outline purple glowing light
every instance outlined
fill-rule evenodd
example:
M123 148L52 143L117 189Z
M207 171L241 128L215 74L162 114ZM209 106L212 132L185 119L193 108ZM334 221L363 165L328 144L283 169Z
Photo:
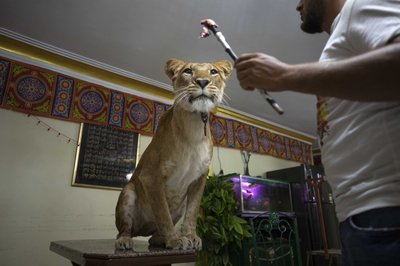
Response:
M262 187L264 186L260 186L257 184L246 181L245 182L246 178L241 178L241 191L243 195L244 198L249 199L251 198L256 200L260 198L265 197L265 188ZM234 177L230 179L235 183L234 187L237 192L239 190L240 182L240 178L238 177Z

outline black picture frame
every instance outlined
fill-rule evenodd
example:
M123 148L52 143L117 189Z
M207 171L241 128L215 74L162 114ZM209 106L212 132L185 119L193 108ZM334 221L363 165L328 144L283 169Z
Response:
M121 130L114 127L101 126L82 123L80 127L79 138L79 143L76 154L74 172L72 182L72 186L76 186L98 188L121 190L129 180L137 164L138 156L139 133Z

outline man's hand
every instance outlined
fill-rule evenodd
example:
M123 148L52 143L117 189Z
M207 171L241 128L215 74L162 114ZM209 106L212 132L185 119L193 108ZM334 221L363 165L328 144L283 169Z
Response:
M254 88L258 88L265 89L269 91L281 91L286 90L284 78L288 73L290 66L280 61L274 57L261 53L250 53L246 54L243 54L236 60L235 65L238 80L242 88L249 90L253 90Z

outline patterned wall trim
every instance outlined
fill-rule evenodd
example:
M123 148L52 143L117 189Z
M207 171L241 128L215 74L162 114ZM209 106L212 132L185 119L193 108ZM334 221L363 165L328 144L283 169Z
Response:
M0 58L0 108L8 109L29 114L76 122L81 122L106 126L110 126L151 136L155 132L160 116L168 109L169 105L123 92L114 90L46 69L1 57ZM312 164L312 145L307 143L235 120L212 115L210 120L211 124L211 130L214 143L217 146L246 150L256 153L263 154L298 162Z

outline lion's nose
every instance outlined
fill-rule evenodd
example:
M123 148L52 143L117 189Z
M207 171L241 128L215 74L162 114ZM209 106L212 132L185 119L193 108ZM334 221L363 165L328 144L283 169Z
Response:
M206 79L197 79L196 82L201 88L203 88L207 86L207 83L208 85L210 81Z

